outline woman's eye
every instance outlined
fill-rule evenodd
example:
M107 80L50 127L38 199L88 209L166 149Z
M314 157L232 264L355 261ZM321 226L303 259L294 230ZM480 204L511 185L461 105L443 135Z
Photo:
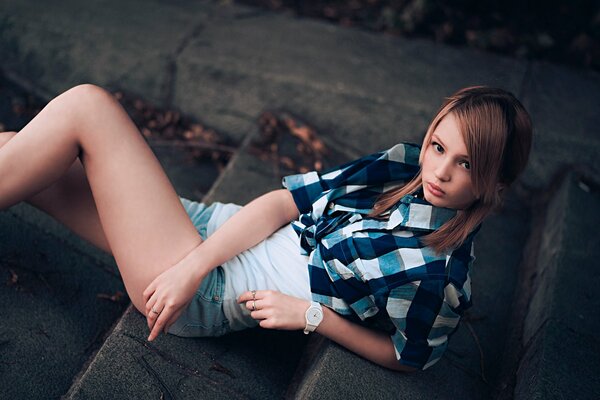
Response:
M461 162L461 163L465 169L470 170L470 163L468 161L465 161Z
M442 153L443 151L443 149L441 145L436 142L432 142L432 144L434 148L437 151L435 152Z

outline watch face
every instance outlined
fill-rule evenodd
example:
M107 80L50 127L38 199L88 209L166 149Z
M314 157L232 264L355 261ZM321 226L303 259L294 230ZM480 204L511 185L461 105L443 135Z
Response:
M309 323L311 324L315 324L321 321L323 316L322 311L315 307L314 308L310 308L307 317Z

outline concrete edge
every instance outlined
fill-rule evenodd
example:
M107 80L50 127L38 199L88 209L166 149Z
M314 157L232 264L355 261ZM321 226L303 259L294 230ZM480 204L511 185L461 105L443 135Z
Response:
M217 192L225 180L228 175L231 174L234 169L240 158L242 153L247 150L251 143L258 135L258 130L254 130L251 132L247 133L245 137L238 147L238 148L234 155L232 156L227 165L213 184L210 190L205 195L201 200L203 202L211 202L215 201L218 196Z
M581 352L579 341L594 347L592 338L577 334L578 330L562 318L556 304L565 303L565 294L558 291L562 275L574 267L564 259L572 252L566 242L570 230L580 228L569 225L569 215L580 215L583 211L573 198L583 195L576 192L586 178L585 173L576 169L570 169L561 174L546 193L546 203L543 211L538 211L532 223L537 224L527 245L531 247L523 282L528 286L516 303L522 307L519 316L522 320L514 322L520 331L517 339L513 333L511 339L517 350L511 359L513 363L499 399L523 399L567 396L573 390L584 396L586 395L569 385L568 392L560 382L569 382L581 381L581 378L570 380L581 373L569 367L569 357L565 353L577 354ZM600 387L600 381L584 379L587 383L584 390L589 394ZM591 355L579 364L587 364L600 363L600 358ZM576 338L560 336L569 330ZM593 196L589 187L586 195ZM598 185L595 181L588 177L588 181ZM559 341L563 345L558 345L558 337L563 337ZM554 364L559 360L561 364Z
M291 400L305 398L303 388L307 387L318 369L317 365L330 340L319 334L313 334L310 338L304 350L303 355L291 380L285 395L285 399Z
M117 318L114 324L110 327L102 338L102 345L95 350L84 364L81 369L73 378L70 388L60 399L70 399L79 388L80 384L91 369L96 360L96 356L100 353L105 346L108 338L123 324L124 316L129 313L136 311L132 303L129 304L121 316L122 317Z

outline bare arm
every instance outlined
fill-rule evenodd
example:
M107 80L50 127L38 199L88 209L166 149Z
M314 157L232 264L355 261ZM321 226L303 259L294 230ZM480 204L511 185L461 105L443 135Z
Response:
M199 246L194 250L195 254L190 254L197 260L199 282L210 270L259 243L287 223L297 218L299 214L291 194L287 189L279 189L267 193L250 202L228 220Z
M147 322L151 332L148 339L153 340L162 330L166 331L171 324L175 322L196 291L203 278L214 268L249 248L257 244L277 230L283 225L297 218L299 213L291 194L287 189L280 189L265 194L249 203L225 222L208 238L194 249L175 265L161 274L151 282L143 292Z
M384 367L394 370L408 372L414 371L417 369L400 364L396 359L395 352L391 339L387 334L367 328L346 319L327 307L323 307L324 318L315 331L364 358ZM253 318L258 320L261 327L271 329L300 330L305 328L305 311L310 307L310 302L306 300L287 295L277 291L267 290L259 290L255 294L257 310L250 313ZM253 297L251 292L245 292L238 299L239 303L246 302L246 309L253 310Z
M411 372L417 369L400 364L396 358L394 348L390 336L384 333L370 329L349 321L327 307L323 307L324 316L322 321L316 329L317 332L343 346L366 359L389 369L406 372Z

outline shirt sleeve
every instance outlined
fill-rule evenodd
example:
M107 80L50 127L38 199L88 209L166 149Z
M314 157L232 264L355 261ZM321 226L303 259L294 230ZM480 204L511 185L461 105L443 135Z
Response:
M391 336L397 359L401 364L420 369L425 369L436 363L441 357L447 348L449 337L456 329L460 319L460 315L454 311L446 300L446 293L450 296L456 296L454 286L450 284L445 284L443 280L429 280L425 281L416 281L394 288L390 293L387 306L387 311L396 330Z
M321 216L328 202L342 197L349 207L357 209L369 209L371 196L365 196L364 192L359 196L352 194L368 187L373 191L373 195L381 194L388 186L410 180L418 171L419 145L400 143L387 150L368 155L322 172L314 171L302 174L289 175L283 178L282 185L290 191L301 214L312 212L315 220Z
M386 310L396 330L391 336L398 361L402 364L421 369L426 369L440 360L448 345L450 336L454 333L465 310L471 307L470 268L475 259L472 235L469 240L451 253L446 265L447 275L444 279L431 279L411 282L390 290Z

